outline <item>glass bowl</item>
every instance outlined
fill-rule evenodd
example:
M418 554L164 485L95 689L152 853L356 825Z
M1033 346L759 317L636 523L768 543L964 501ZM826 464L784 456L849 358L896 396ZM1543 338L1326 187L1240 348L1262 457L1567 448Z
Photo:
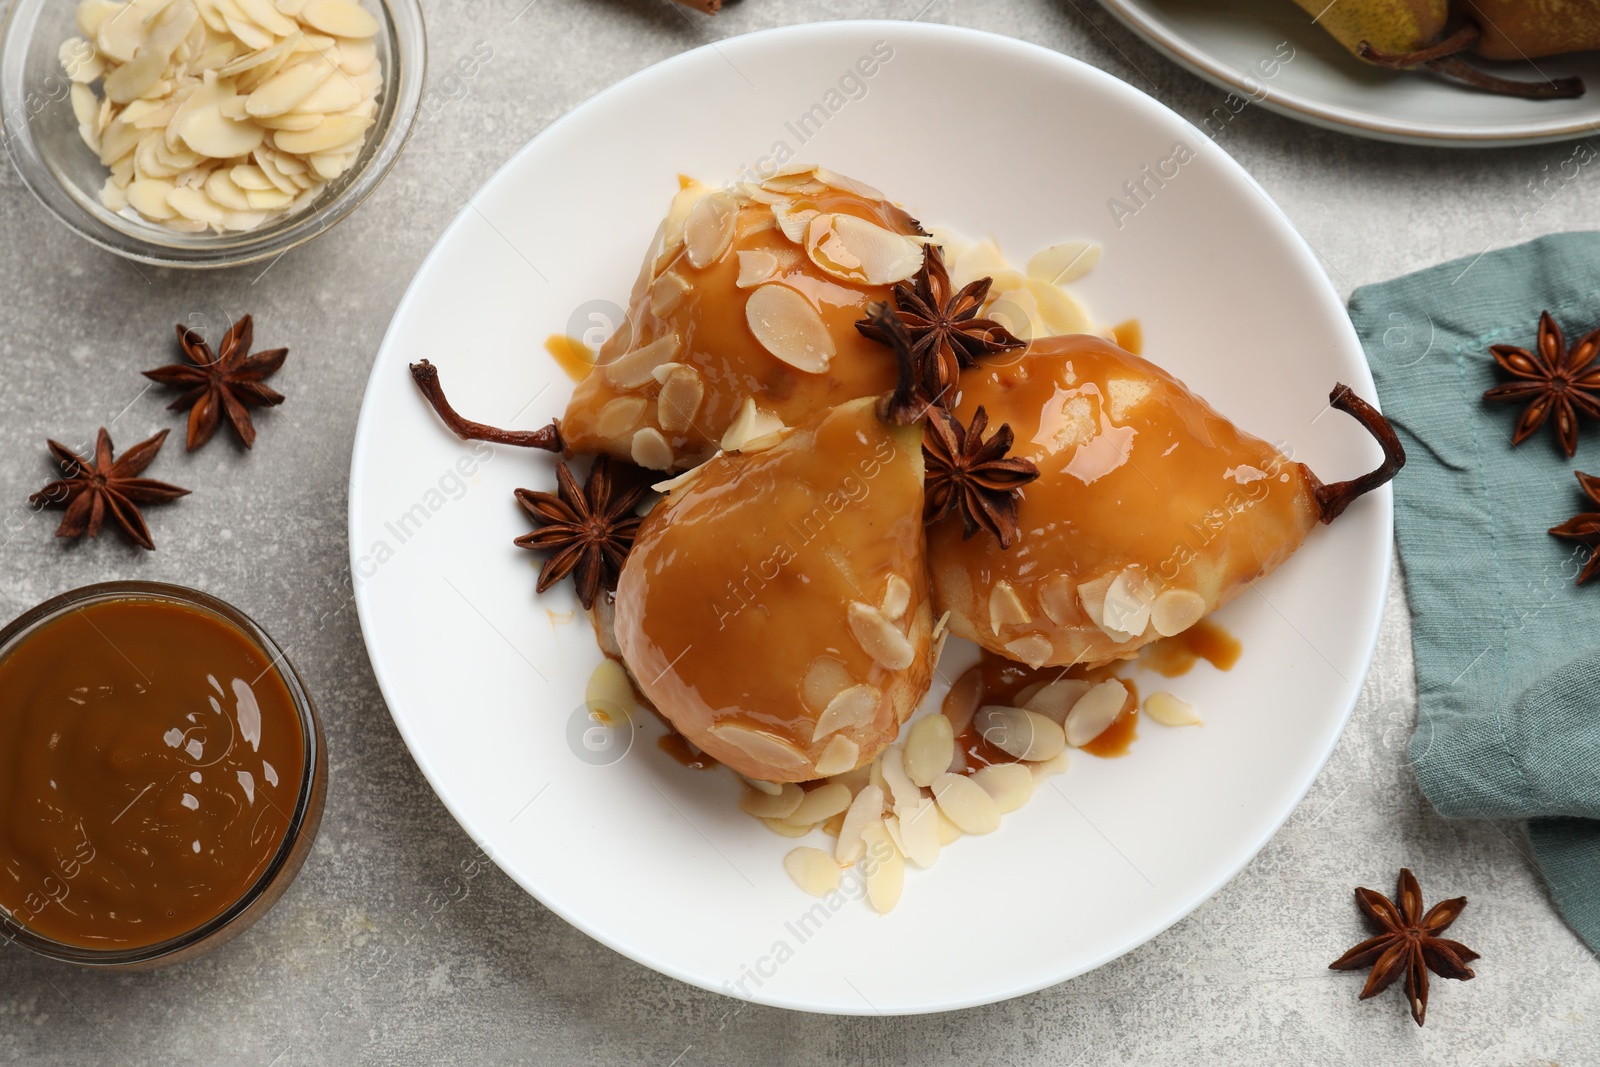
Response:
M87 948L58 941L33 931L0 907L0 936L49 959L104 970L128 971L149 970L182 962L207 954L245 931L265 914L287 890L307 858L320 826L327 789L326 746L318 713L284 652L254 621L234 607L207 594L176 585L139 581L118 581L87 586L61 594L34 607L0 629L0 660L37 629L90 603L131 599L160 600L187 605L218 617L248 639L265 655L287 688L298 715L305 757L294 810L290 812L284 837L256 880L230 907L183 934L149 945L111 949Z
M425 28L419 0L367 0L362 6L380 22L375 42L384 77L376 117L358 159L308 206L248 232L184 234L142 219L131 207L114 213L102 205L99 194L109 171L80 139L70 99L70 83L60 64L59 49L65 40L80 35L75 24L77 5L73 0L13 0L0 34L0 136L26 186L54 215L87 240L127 258L158 266L200 268L233 266L280 255L331 228L369 196L391 169L412 130L422 93L426 63Z

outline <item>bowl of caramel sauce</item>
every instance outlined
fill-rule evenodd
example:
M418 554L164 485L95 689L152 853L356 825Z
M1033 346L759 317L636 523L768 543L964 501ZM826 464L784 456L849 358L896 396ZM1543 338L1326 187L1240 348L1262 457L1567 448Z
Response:
M282 896L311 850L327 793L325 743L315 708L281 649L247 615L207 594L167 584L127 581L88 586L55 597L0 628L0 935L49 958L98 968L136 970L182 962L217 948L253 924Z

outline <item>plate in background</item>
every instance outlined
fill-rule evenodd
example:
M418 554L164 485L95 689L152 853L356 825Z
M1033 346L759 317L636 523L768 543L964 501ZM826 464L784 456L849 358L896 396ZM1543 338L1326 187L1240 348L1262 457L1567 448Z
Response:
M563 410L572 385L540 348L546 335L581 332L595 310L624 300L681 170L715 182L780 145L887 190L925 221L996 238L1017 261L1062 238L1094 238L1106 247L1099 267L1075 288L1105 322L1140 316L1148 355L1180 375L1222 411L1333 479L1373 467L1378 450L1351 420L1321 417L1336 379L1372 397L1372 380L1340 300L1304 243L1250 176L1194 127L1118 79L1041 47L973 31L897 22L844 22L761 32L677 56L611 87L541 133L478 192L433 249L398 308L369 381L351 465L350 536L360 618L374 670L400 732L443 803L504 870L549 908L617 951L687 982L771 1005L844 1014L936 1012L1008 998L1068 979L1139 946L1208 898L1260 849L1302 798L1347 722L1374 647L1388 578L1392 511L1387 489L1362 502L1222 616L1246 650L1231 674L1203 668L1171 685L1204 710L1204 729L1146 728L1127 759L1083 757L994 834L953 844L932 871L911 871L899 909L881 918L859 899L832 913L792 885L780 861L793 844L740 813L732 775L686 770L655 747L653 722L620 758L584 748L584 685L600 654L566 587L534 598L536 558L510 544L530 527L511 499L514 486L553 486L551 456L463 443L448 433L416 393L405 365L433 359L457 409L490 423L535 428ZM1134 203L1124 188L1148 170L1169 175ZM930 150L940 129L974 150ZM982 143L1030 146L1003 157ZM870 79L851 73L876 53Z
M1100 0L1120 21L1183 67L1222 88L1293 118L1351 134L1396 142L1461 147L1490 147L1570 140L1600 132L1600 52L1544 58L1534 63L1498 63L1484 66L1503 76L1524 80L1581 75L1590 91L1572 100L1533 101L1486 94L1424 74L1390 72L1359 61L1312 21L1310 15L1290 0ZM1225 125L1226 105L1218 101L1224 112L1211 120L1219 127Z

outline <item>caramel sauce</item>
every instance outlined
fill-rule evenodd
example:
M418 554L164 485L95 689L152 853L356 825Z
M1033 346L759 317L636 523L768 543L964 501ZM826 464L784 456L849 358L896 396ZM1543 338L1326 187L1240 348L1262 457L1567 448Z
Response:
M926 649L931 628L923 553L920 427L889 428L875 416L871 398L827 411L768 450L726 456L706 462L694 480L647 515L620 579L615 602L615 632L621 652L648 699L687 739L739 773L776 782L815 779L813 765L830 738L812 739L820 707L809 707L802 696L804 679L818 658L832 659L853 684L872 685L884 696L871 720L851 729L863 763L897 735L901 719L926 691L931 665L923 654L904 670L889 670L871 657L850 630L847 607L854 601L878 602L892 573L911 585L910 606L900 625L911 624L913 646ZM748 730L773 739L771 760L763 760L716 730L749 741Z
M1113 338L1118 346L1130 353L1141 356L1143 347L1143 336L1142 325L1139 319L1131 318L1120 323L1112 328Z
M1136 684L1115 673L1120 664L1090 666L1032 668L985 650L980 653L980 660L954 684L945 699L947 714L967 675L981 675L979 707L986 705L1017 706L1019 694L1035 684L1052 682L1064 678L1076 678L1095 683L1115 677L1129 690L1129 697L1122 710L1107 729L1079 750L1103 758L1114 758L1126 755L1137 736L1139 698ZM958 749L966 755L968 771L987 765L1019 762L1016 758L986 741L972 722L955 738Z
M1152 625L1137 637L1113 637L1084 611L1079 589L1130 573L1152 599L1167 591L1199 594L1207 614L1287 559L1317 521L1308 473L1264 440L1245 434L1164 370L1097 337L1079 335L1036 340L1018 361L982 365L964 374L956 416L966 422L982 404L992 426L1009 423L1016 437L1011 454L1034 461L1042 475L1020 492L1017 543L1003 552L993 537L963 538L960 519L952 515L928 530L936 612L952 611L951 631L1002 654L1016 640L1049 640L1048 664L1100 663L1129 658L1157 635ZM1002 580L1016 593L1027 622L1003 622L997 635L991 625L990 598Z
M58 942L85 948L137 948L168 941L217 917L246 895L276 856L297 805L307 758L301 723L287 685L262 649L229 622L198 607L148 597L91 602L22 636L0 664L0 907L25 928Z
M559 334L551 334L546 340L544 346L560 368L575 382L582 382L587 378L595 366L596 354L584 345L582 341Z
M718 762L694 746L682 735L669 727L669 731L657 740L658 747L680 765L697 770L708 770L719 766Z
M1152 643L1141 649L1140 664L1166 677L1177 677L1188 673L1202 658L1218 670L1229 671L1236 664L1242 652L1242 643L1222 626L1208 619L1204 619L1181 634Z
M751 202L740 205L733 243L719 259L702 268L693 267L680 250L647 256L624 324L602 346L597 360L603 367L624 353L673 332L682 346L673 361L696 368L706 389L688 430L663 432L684 468L713 454L747 397L791 427L824 409L857 398L889 392L895 385L895 363L882 346L861 336L854 326L870 303L890 299L891 286L847 283L822 271L775 227L769 205ZM756 340L747 323L744 305L753 288L739 288L741 252L765 252L775 257L779 267L773 279L805 295L820 312L836 351L823 374L802 373L771 354ZM571 450L605 452L631 461L631 435L642 427L662 429L654 401L662 386L653 380L635 389L618 388L604 372L582 379L561 421L563 437ZM820 193L794 197L798 207L859 217L901 234L915 233L911 216L886 202L831 188ZM638 396L650 401L641 416L623 430L602 434L600 414L608 403L622 396ZM675 305L659 314L653 309L651 281L671 272L692 287Z

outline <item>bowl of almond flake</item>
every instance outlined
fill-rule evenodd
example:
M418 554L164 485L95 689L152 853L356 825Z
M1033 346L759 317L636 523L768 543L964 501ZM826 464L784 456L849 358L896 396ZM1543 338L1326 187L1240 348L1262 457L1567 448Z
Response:
M0 136L26 186L57 217L89 241L132 260L170 267L223 267L274 257L320 234L348 215L377 187L399 156L417 113L425 72L425 30L418 0L80 0L15 0L6 18L0 43Z

